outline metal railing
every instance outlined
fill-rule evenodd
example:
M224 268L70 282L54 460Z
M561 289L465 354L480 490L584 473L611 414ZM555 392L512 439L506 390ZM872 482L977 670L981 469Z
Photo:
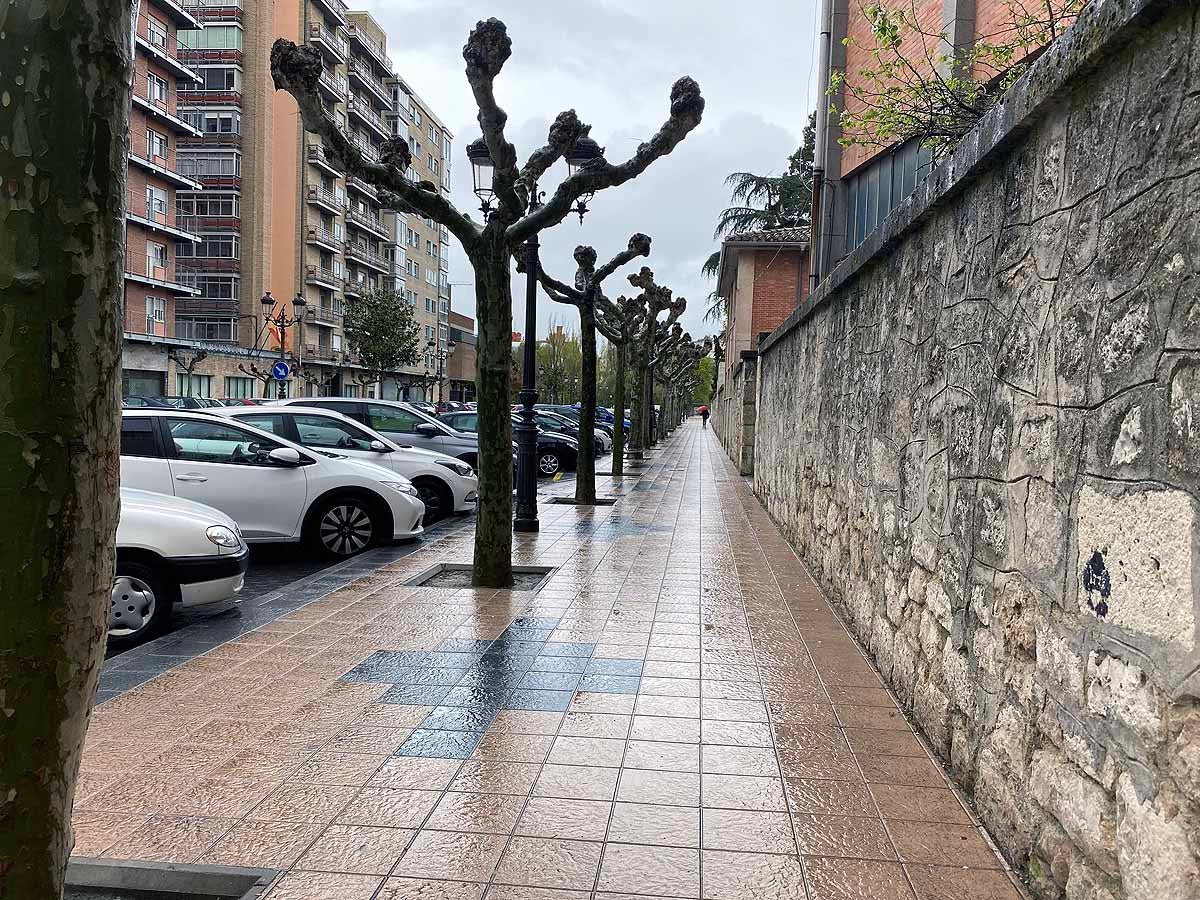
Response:
M332 270L321 266L313 265L306 266L306 280L335 288L339 288L343 286L343 278Z
M357 147L367 159L375 162L379 162L379 155L377 150L365 139L357 135L351 135L351 142Z
M346 245L345 254L348 259L352 259L387 270L391 267L388 261L381 255L364 246L351 242Z
M312 22L309 25L309 41L325 43L337 51L343 60L349 55L349 43L322 23Z
M307 157L309 162L324 165L332 169L339 171L337 167L329 157L323 145L317 144L311 144L307 146Z
M318 186L310 185L308 188L308 200L313 201L322 202L333 206L341 210L345 209L346 204L345 200L332 192Z
M342 314L329 307L317 305L319 306L308 306L311 320L319 323L333 325L338 323L342 318Z
M343 100L347 97L348 91L348 84L347 79L343 76L334 74L323 68L318 79L320 85L325 87L333 94Z
M375 75L372 68L357 58L351 57L348 63L350 73L358 78L378 92L381 98L385 98L387 102L391 103L391 92L383 80Z
M354 38L361 42L376 61L390 74L394 74L394 66L387 54L384 45L376 41L355 23L350 23L347 27L347 32Z
M348 221L376 233L387 234L387 227L381 219L352 208L347 211L346 216Z
M168 260L165 265L156 263L144 254L138 254L128 250L125 256L124 273L137 276L168 284L186 284L184 279L195 272L193 267L177 260Z
M344 245L343 240L335 235L332 231L320 226L309 226L307 230L307 241L334 247L340 252Z
M150 18L144 15L138 15L136 35L157 51L183 65L188 65L180 56L180 52L187 49L180 41L169 32L161 32L158 28L152 33ZM160 24L156 22L156 26Z
M350 110L383 134L390 135L390 131L384 121L375 111L372 106L361 98L351 95L349 102Z

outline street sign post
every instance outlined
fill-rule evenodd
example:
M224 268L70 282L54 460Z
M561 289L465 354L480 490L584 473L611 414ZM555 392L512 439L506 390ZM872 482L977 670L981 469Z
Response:
M281 360L274 363L272 370L272 376L278 381L286 381L290 375L290 367L287 362Z

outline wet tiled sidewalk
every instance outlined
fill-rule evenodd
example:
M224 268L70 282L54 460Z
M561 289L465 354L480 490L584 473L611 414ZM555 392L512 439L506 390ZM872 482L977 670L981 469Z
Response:
M93 714L76 806L77 855L285 869L268 899L539 900L606 898L1015 900L1019 897L992 849L784 541L727 463L710 432L688 423L667 442L639 476L601 480L602 492L622 498L613 507L542 506L543 531L520 539L518 562L559 567L537 593L411 588L402 583L434 563L470 561L470 529L446 535L412 554L108 701Z

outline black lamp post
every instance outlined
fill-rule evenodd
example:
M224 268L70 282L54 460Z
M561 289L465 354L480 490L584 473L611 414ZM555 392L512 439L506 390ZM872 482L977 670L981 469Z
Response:
M437 402L441 403L444 399L444 393L443 388L444 380L445 364L450 356L454 351L457 345L454 341L449 341L445 350L437 349L437 341L432 339L427 343L427 347L435 351L437 362Z
M293 326L302 326L306 302L301 294L297 293L292 302L294 315L289 316L284 306L278 303L268 290L260 299L263 314L264 328L272 324L276 326L279 342L279 362L285 361L286 353L286 329ZM277 399L286 399L286 382L277 379ZM302 339L302 332L297 328L297 340Z
M517 468L517 501L513 527L515 531L535 532L539 530L536 495L537 487L537 428L534 408L538 400L536 368L537 289L539 269L539 244L535 233L527 239L523 247L524 265L527 279L522 384L518 397L521 407L513 433L518 447ZM493 187L494 165L484 137L480 137L467 146L466 153L472 168L474 191L481 203L481 210L486 221L492 212L495 195ZM602 157L604 149L591 139L583 136L564 156L571 175L575 175L586 163ZM592 192L581 196L573 209L582 223ZM541 196L535 183L530 189L529 212L541 207Z

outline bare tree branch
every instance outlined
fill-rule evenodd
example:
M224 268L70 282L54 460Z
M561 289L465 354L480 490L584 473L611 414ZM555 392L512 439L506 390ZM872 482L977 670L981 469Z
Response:
M500 203L506 221L516 221L524 214L526 206L514 189L519 174L515 147L505 138L504 129L507 122L507 114L497 103L494 92L494 81L511 54L511 42L505 24L495 17L479 22L470 34L463 50L463 57L467 64L466 75L478 108L478 121L494 167L492 186Z
M643 233L635 233L630 239L625 250L617 254L607 263L594 273L592 279L593 283L601 284L617 270L639 256L649 257L651 246L651 238ZM595 255L593 250L593 265L595 260Z
M630 159L616 166L601 158L586 164L574 175L563 180L547 203L509 226L506 235L511 244L519 243L530 235L559 223L569 214L573 205L581 196L620 185L638 176L656 160L668 154L700 123L705 103L698 84L691 78L686 76L675 82L670 95L670 116L649 141L641 144Z
M369 160L341 129L327 112L318 92L317 83L323 67L319 51L311 47L301 47L285 39L278 39L271 50L271 70L276 90L285 90L295 98L305 128L319 135L325 144L327 156L335 167L381 189L405 211L415 211L444 225L460 241L467 252L471 252L481 238L480 228L457 210L435 185L425 182L415 185L404 175L411 163L411 153L405 140L397 138L383 142L380 162Z
M537 182L548 169L571 149L579 139L588 135L591 127L581 123L573 109L559 114L550 127L546 144L532 153L522 170L517 181L517 191L527 202L531 195Z

